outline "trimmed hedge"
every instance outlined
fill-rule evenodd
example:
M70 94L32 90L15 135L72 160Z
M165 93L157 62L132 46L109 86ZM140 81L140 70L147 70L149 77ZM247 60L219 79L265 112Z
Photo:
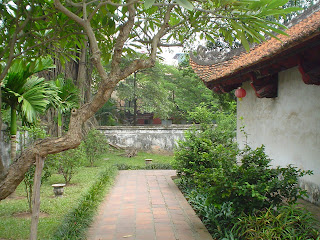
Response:
M80 201L78 207L73 210L68 214L66 216L63 222L54 235L52 239L62 240L63 239L69 240L72 239L86 239L86 233L87 229L92 221L95 214L99 205L102 201L106 193L109 189L112 184L117 171L116 167L108 167L102 172L97 180L83 197Z

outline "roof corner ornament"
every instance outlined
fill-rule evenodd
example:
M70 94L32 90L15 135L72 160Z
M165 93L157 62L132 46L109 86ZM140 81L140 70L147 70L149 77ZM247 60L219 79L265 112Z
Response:
M203 46L200 45L197 47L196 54L190 53L190 55L193 61L194 61L198 64L203 65L210 65L215 64L221 62L223 62L225 59L226 58L224 53L219 51L220 50L210 50L207 48Z
M199 60L206 61L210 61L215 60L213 61L219 62L224 60L224 56L223 55L220 51L216 50L207 50L209 49L205 47L200 45L197 49L197 56Z

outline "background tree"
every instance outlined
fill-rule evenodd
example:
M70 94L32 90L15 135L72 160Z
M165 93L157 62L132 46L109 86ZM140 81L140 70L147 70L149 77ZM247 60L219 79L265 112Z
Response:
M136 116L137 110L141 113L154 113L155 117L164 118L162 119L168 118L172 114L173 106L172 100L173 96L171 91L167 87L168 80L171 76L170 70L170 66L165 65L158 62L156 62L155 67L136 72L128 77L125 81L121 81L117 87L116 92L119 99L125 101L126 105L125 110Z
M237 38L241 39L242 44L248 49L250 41L258 42L266 38L262 33L273 36L272 31L283 33L274 27L281 24L266 20L266 16L287 14L294 9L281 10L281 4L286 2L273 0L269 1L205 1L205 2L181 0L174 2L156 2L152 0L145 1L145 5L140 1L134 0L120 1L83 1L79 3L70 1L64 2L54 0L55 8L79 25L88 38L92 61L101 80L99 84L97 92L91 101L83 105L77 110L72 110L68 132L60 138L48 138L38 142L24 151L21 155L10 167L5 177L0 183L0 199L7 197L23 179L24 174L35 161L36 157L44 158L49 154L57 153L78 146L82 138L82 125L99 110L110 97L118 82L126 78L136 71L154 66L159 47L184 43L198 32L205 33L206 37L214 40L216 36L224 36L230 42ZM121 59L127 54L131 54L139 43L147 49L147 53L141 57L137 57L124 68L121 67ZM106 45L104 41L99 42L100 33L109 33L104 37L111 43ZM103 62L110 60L110 72L105 71ZM94 29L98 22L103 28ZM104 18L106 23L102 24Z
M105 152L108 148L108 142L105 137L104 134L99 131L95 129L91 129L84 140L84 144L83 147L90 165L92 168L94 165L94 163L101 154Z
M176 124L188 118L188 112L191 111L201 103L205 103L212 106L217 105L221 106L221 110L229 110L231 102L235 102L233 93L224 95L213 94L213 92L204 86L202 81L193 71L189 65L187 56L185 60L177 67L163 64L158 60L153 68L140 71L130 76L125 80L120 82L116 89L118 99L123 101L126 103L125 110L130 112L131 114L135 114L134 108L136 100L137 109L142 113L154 113L155 117L166 118L173 118Z

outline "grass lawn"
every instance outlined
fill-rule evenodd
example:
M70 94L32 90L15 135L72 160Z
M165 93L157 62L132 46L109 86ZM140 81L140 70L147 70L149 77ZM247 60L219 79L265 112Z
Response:
M99 160L99 165L102 160L108 160L109 164L113 165L117 164L118 165L125 164L129 166L135 166L144 167L146 166L145 161L145 159L152 159L152 163L155 164L171 164L172 159L173 161L173 156L168 155L164 155L154 154L143 152L138 152L137 156L130 158L121 156L121 152L116 152L114 153L109 153L105 154L103 158Z
M65 182L62 175L54 174L41 186L41 211L43 215L39 220L38 239L50 239L64 221L66 215L78 207L84 196L94 184L107 167L110 167L116 164L124 164L143 167L145 163L144 159L149 158L153 159L153 163L160 163L169 164L174 156L166 156L151 154L140 152L136 157L130 158L119 156L120 152L111 152L106 154L95 162L95 167L82 167L73 177L70 184L63 189L65 189L64 196L60 198L55 198L53 192L52 184ZM30 218L24 214L29 210L23 183L21 183L16 190L13 196L1 201L0 202L0 239L29 239ZM111 174L112 178L108 185L111 185L115 174ZM19 213L24 213L19 215Z

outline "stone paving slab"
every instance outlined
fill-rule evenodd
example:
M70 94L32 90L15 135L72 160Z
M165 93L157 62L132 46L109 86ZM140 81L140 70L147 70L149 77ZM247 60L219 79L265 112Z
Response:
M128 170L119 172L115 184L99 208L99 212L94 221L87 234L87 239L92 240L120 240L124 239L133 240L211 240L213 239L201 221L172 180L171 177L177 175L174 170Z

